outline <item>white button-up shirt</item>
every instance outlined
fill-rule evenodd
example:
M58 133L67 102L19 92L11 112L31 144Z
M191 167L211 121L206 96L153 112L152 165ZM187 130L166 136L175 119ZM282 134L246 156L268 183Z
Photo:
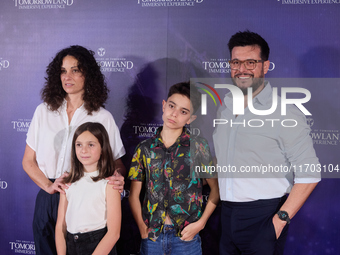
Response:
M289 193L294 183L314 183L320 181L320 172L306 170L306 164L314 168L318 167L319 162L314 150L312 139L309 134L311 128L307 125L305 115L296 106L288 105L287 110L287 115L281 116L280 97L278 101L278 108L273 114L261 116L256 115L249 111L248 106L245 110L244 115L235 116L232 111L233 107L233 99L231 93L227 93L224 99L224 105L219 108L216 118L227 120L228 124L216 125L213 137L217 161L217 166L226 170L219 174L219 182L220 196L222 201L244 202L265 199L277 198ZM271 109L272 104L272 88L268 82L264 88L253 100L254 109L261 110Z
M119 130L110 112L101 107L97 112L92 112L92 115L89 115L83 105L75 111L70 124L68 122L68 116L66 110L67 103L66 99L57 112L50 111L45 103L40 104L36 109L27 134L26 144L36 152L36 159L40 170L44 173L47 178L54 179L59 177L65 172L70 171L72 141L75 130L82 124L86 122L99 122L105 127L109 135L110 142L115 160L123 156L125 152L120 136Z

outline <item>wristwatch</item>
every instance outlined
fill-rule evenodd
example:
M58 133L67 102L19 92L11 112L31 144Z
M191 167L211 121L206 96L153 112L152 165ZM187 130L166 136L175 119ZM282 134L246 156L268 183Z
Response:
M287 222L287 224L290 224L290 219L288 213L285 211L281 211L281 210L277 212L277 214L279 218L280 219Z

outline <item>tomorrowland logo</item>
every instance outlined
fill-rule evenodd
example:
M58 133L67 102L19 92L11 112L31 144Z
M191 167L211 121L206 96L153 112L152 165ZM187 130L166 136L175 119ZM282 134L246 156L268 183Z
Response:
M14 242L9 242L10 246L10 249L16 253L31 254L35 254L35 247L34 242L25 241L17 240Z
M8 185L6 181L0 181L0 189L5 189L9 186Z
M340 4L340 0L282 0L282 4L300 5L303 4L307 5L312 4L310 5L317 4ZM279 3L279 0L278 1Z
M3 60L1 57L0 59L0 70L1 72L2 68L8 68L9 66L9 61L7 60Z
M104 56L106 52L105 49L101 47L102 48L100 48L97 50L97 54L101 57L103 57Z
M73 5L73 1L75 0L13 0L15 4L15 7L20 6L40 5L65 5L69 6Z
M29 128L31 121L32 120L26 119L19 119L16 121L11 121L12 126L13 124L13 129L17 131L18 132L28 132L28 128Z
M143 7L184 7L195 6L195 4L199 4L203 2L205 0L138 0L138 4L142 6Z
M142 3L155 2L161 2L165 0L138 0L138 4ZM188 2L201 3L205 0L197 0L191 1L193 0L187 0L187 3ZM166 2L176 2L176 0L166 0ZM186 1L186 0L180 0L182 1Z
M209 73L228 73L230 72L230 68L229 61L226 59L213 59L209 61L203 61L202 64L204 69L209 71ZM270 62L270 65L268 71L273 71L275 68L275 64L274 62Z
M275 68L275 64L272 62L270 62L270 65L268 71L273 71Z
M307 119L307 123L311 128L314 124L314 122L313 118L309 117Z
M97 49L98 58L96 58L97 64L99 65L102 72L125 72L126 70L130 70L132 69L134 65L133 61L127 60L126 58L122 57L115 57L105 56L106 54L106 49L103 47L101 47Z

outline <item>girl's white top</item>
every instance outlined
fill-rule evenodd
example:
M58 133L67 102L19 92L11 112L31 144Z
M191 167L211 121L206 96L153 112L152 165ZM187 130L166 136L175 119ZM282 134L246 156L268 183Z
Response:
M67 227L67 231L73 234L88 232L104 228L106 225L107 217L106 194L106 187L108 180L103 179L96 182L93 181L91 177L99 176L99 171L89 173L85 172L83 177L75 183L72 183L66 191L66 196L68 203L65 219Z

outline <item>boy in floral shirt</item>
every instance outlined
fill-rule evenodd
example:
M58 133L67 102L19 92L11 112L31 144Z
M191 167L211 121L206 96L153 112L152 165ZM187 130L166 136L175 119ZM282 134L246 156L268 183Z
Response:
M155 255L161 254L190 255L202 254L201 241L198 232L203 229L208 219L216 207L219 200L218 182L216 178L206 179L211 190L205 210L202 213L202 180L196 176L193 170L193 165L197 164L205 166L213 165L207 140L199 137L191 137L185 125L190 123L197 117L193 114L199 105L200 94L195 90L190 91L190 83L180 83L172 86L169 91L167 101L163 101L163 126L159 128L153 137L142 142L138 145L132 160L129 177L132 180L129 199L131 210L139 228L142 239L140 255L150 254ZM143 185L146 190L142 207L139 198Z

